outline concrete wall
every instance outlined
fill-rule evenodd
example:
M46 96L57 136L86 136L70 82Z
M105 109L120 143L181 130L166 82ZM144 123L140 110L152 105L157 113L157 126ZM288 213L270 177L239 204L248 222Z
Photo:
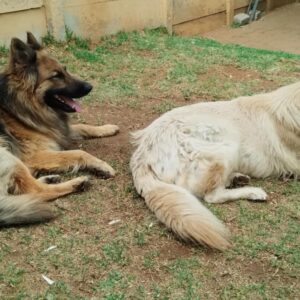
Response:
M26 35L26 31L30 31L34 33L38 37L44 36L47 32L46 17L45 9L42 0L0 0L0 43L3 44L8 45L12 37L18 37L24 39Z
M166 0L120 0L108 1L104 0L100 1L88 0L66 0L63 7L65 24L81 36L88 37L97 38L102 35L113 34L119 31L125 30L128 31L137 30L145 28L153 28L161 26L166 26L167 18L167 11Z
M168 14L168 5L171 0L0 0L0 44L4 44L8 45L11 37L15 36L21 38L25 38L25 31L32 31L39 38L47 34L48 31L52 33L56 39L61 40L65 39L65 26L67 26L79 36L90 38L99 38L100 36L112 34L122 31L126 31L137 30L147 28L154 28L162 26L168 27L170 20Z

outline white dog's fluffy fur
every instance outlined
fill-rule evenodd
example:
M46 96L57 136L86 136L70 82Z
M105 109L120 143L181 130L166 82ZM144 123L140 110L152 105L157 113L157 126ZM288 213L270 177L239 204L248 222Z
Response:
M263 178L291 174L300 175L300 82L279 89L270 93L238 98L231 101L225 101L195 104L175 109L165 114L156 120L146 128L133 134L133 143L137 147L131 159L130 164L136 189L144 197L147 204L158 218L182 238L192 240L222 250L229 246L229 232L224 226L196 197L201 198L210 203L221 203L235 199L266 200L268 196L263 189L255 187L228 188L236 177L246 181L248 177Z

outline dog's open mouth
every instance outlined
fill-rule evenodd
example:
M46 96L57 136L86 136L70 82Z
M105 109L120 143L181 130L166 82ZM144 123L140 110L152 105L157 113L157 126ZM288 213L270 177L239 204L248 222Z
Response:
M81 108L79 102L74 99L73 98L61 95L54 95L54 98L58 101L64 106L66 111L72 112L81 112Z
M87 95L92 90L92 86L86 82L80 81L74 81L73 83L63 88L56 88L54 87L47 90L44 95L44 100L47 105L56 111L62 111L68 113L81 112L81 108L78 102L81 98Z
M76 96L76 100L72 97L71 96L63 95L60 93L47 93L45 97L45 103L54 110L63 111L67 113L81 112L81 107Z

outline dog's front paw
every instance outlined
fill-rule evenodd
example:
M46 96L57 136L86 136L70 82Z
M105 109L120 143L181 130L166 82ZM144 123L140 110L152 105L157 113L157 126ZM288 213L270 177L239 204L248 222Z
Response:
M266 201L268 199L268 195L267 194L263 189L259 188L251 188L251 191L248 196L248 200L257 201Z
M85 190L89 185L89 177L87 176L80 176L82 177L78 177L72 180L73 191L76 192L81 192Z
M108 164L106 162L99 160L97 164L96 164L91 167L91 171L98 177L106 179L113 177L116 175L116 171Z
M37 180L43 183L50 184L55 184L60 182L61 180L61 176L57 174L53 174L55 175L48 175L37 178L39 179Z
M118 126L117 125L105 124L107 125L100 126L98 127L99 131L99 137L104 137L116 135L120 130Z

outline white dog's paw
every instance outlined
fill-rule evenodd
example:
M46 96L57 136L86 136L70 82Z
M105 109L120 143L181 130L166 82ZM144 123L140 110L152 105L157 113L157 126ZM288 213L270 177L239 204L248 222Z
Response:
M268 197L267 193L262 189L261 188L257 188L253 187L249 193L247 198L248 200L257 201L266 201Z

